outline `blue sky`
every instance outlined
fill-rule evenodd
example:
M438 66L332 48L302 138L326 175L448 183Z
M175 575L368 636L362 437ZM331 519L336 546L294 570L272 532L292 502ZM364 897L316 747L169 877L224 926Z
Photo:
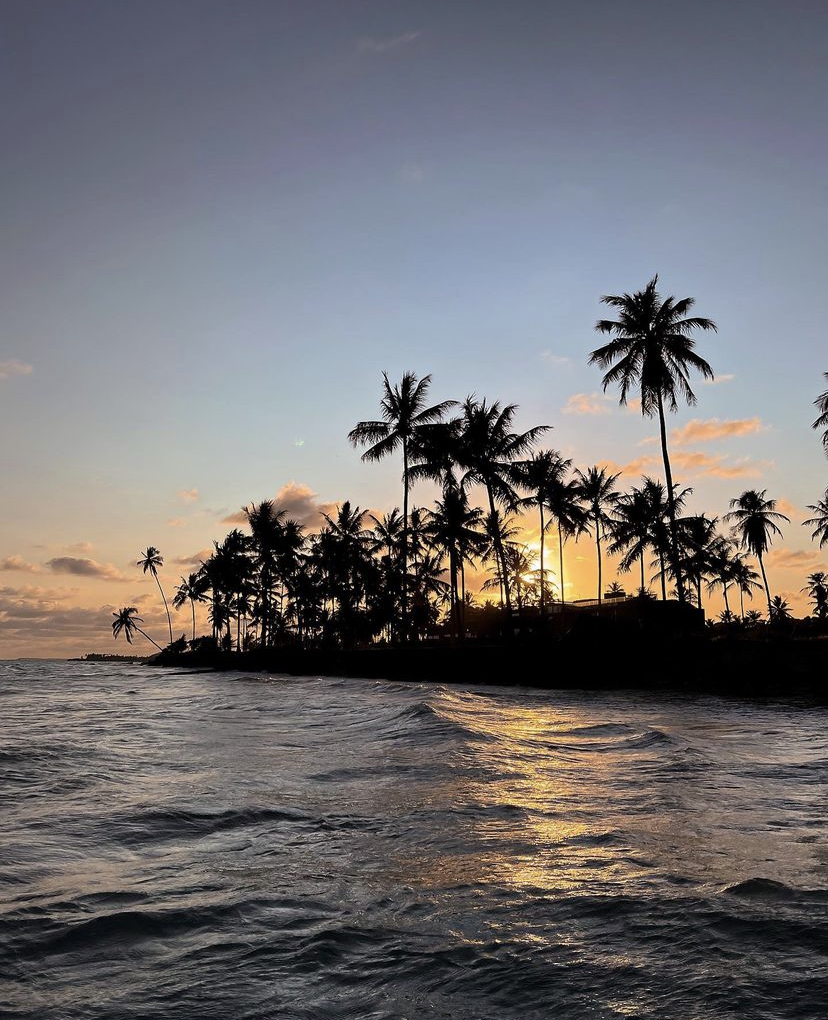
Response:
M828 478L817 436L808 429L828 365L820 299L828 253L828 202L825 189L828 10L821 3L534 3L279 2L186 0L56 3L6 0L0 69L3 153L0 364L19 363L0 380L3 431L0 560L19 557L38 571L7 570L0 578L9 599L55 598L91 613L143 590L97 575L64 576L42 565L83 544L92 560L124 572L137 550L154 543L172 560L203 548L226 531L222 517L295 481L330 501L346 499L384 509L397 500L397 465L364 466L344 438L355 421L375 414L382 371L432 373L435 400L475 393L520 404L520 425L552 424L549 441L585 466L603 459L624 466L651 452L652 425L629 413L563 414L572 395L598 393L601 375L586 365L601 294L637 289L658 271L664 293L696 296L698 313L716 319L720 332L699 342L701 351L727 382L698 388L699 406L675 416L677 429L692 419L761 420L755 432L686 447L719 460L687 472L697 509L721 514L742 488L759 487L799 508L821 496ZM779 590L798 590L814 557L775 581ZM4 647L0 624L0 654L34 648L42 638L20 632ZM805 555L808 535L795 523L785 543ZM709 475L723 466L745 472L728 478Z

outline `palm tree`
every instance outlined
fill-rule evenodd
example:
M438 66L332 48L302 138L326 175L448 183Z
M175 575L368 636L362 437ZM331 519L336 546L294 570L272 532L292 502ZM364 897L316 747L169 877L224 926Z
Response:
M463 403L459 428L457 460L464 473L462 484L480 484L485 488L489 506L489 518L496 520L496 502L508 509L514 507L518 498L514 486L516 479L515 462L528 454L539 436L547 430L549 426L537 426L523 433L512 432L517 406L513 404L502 406L496 401L489 405L485 399L479 401L470 395ZM511 621L511 603L503 544L499 528L494 528L492 535L504 587L507 620Z
M821 620L828 619L828 574L822 571L816 571L808 576L806 586L800 590L807 592L814 605L813 613Z
M780 595L775 595L771 602L771 613L770 620L774 623L779 623L792 619L789 603Z
M136 631L146 638L161 652L161 646L137 625L144 621L137 615L137 608L130 606L122 609L112 615L116 617L112 624L113 636L116 640L122 632L129 644L133 644L133 633Z
M827 488L822 499L815 504L806 507L815 513L814 517L803 522L803 526L813 526L815 530L811 534L811 540L819 539L820 548L828 542L828 490Z
M761 587L759 575L750 565L743 553L736 553L730 569L740 597L740 614L742 621L747 620L744 608L744 596L746 595L752 600L753 592Z
M177 587L172 601L174 608L179 609L187 601L191 601L193 635L192 639L195 643L196 637L195 602L203 603L208 601L206 594L207 588L207 581L203 574L195 572L190 574L187 578L181 577L181 582Z
M725 519L734 522L734 530L742 546L754 554L758 559L767 598L769 619L773 618L770 594L763 559L763 555L769 547L774 536L783 534L775 521L782 520L789 522L789 518L775 510L776 501L765 499L765 491L748 490L730 501L731 511L725 514Z
M540 538L540 576L543 581L546 576L544 565L545 551L545 533L549 524L543 519L548 490L560 473L562 460L560 454L551 450L544 450L535 452L529 460L518 463L516 467L519 484L530 492L530 496L521 501L523 505L537 507L539 512ZM540 585L540 614L544 614L545 583Z
M662 300L656 289L658 278L656 274L643 290L633 294L605 295L600 300L619 312L617 320L599 320L595 329L614 338L591 353L589 362L607 370L603 378L604 391L612 384L620 383L620 404L626 404L628 392L636 386L640 389L641 413L648 417L658 414L671 526L671 547L673 566L680 601L684 601L684 589L679 560L674 489L667 444L665 409L677 412L679 395L691 406L697 402L689 381L689 370L694 369L710 380L714 377L711 366L695 352L695 342L691 334L696 330L717 330L715 323L710 319L686 315L695 303L693 298L676 299L671 296Z
M602 602L602 567L601 538L604 531L609 529L612 521L606 511L614 506L619 495L613 487L620 473L608 474L607 468L590 467L586 472L576 471L576 480L579 486L581 499L585 505L586 517L591 522L596 541L598 572L598 603Z
M173 637L170 610L162 587L158 575L158 568L163 567L163 559L158 549L150 545L142 554L142 558L137 563L138 566L142 567L144 575L149 571L155 579L162 597L168 620L170 643L171 645L173 641Z
M402 578L403 616L407 615L406 584L409 518L408 509L412 447L416 446L418 435L424 427L441 421L447 410L457 402L450 400L426 407L426 396L432 378L429 374L419 380L413 372L404 373L401 382L394 386L390 384L387 373L383 372L383 396L380 404L382 420L360 421L347 436L353 446L369 445L361 460L370 462L379 461L398 450L403 454L403 531Z
M587 523L586 512L581 502L581 489L575 478L566 478L572 466L572 461L560 459L554 472L549 479L546 488L546 497L545 501L551 517L556 523L558 535L559 557L559 590L561 605L565 605L564 558L563 553L566 540L571 537L580 535L586 529Z
M828 456L828 389L813 402L820 412L819 416L812 424L813 429L826 428L822 436L822 443ZM824 373L826 381L828 381L828 372Z

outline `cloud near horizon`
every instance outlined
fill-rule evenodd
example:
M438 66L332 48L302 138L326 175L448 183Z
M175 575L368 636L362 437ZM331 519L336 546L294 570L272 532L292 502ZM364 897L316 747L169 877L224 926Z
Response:
M782 548L770 550L766 556L766 563L776 569L799 569L817 567L822 554L817 550L793 550Z
M101 564L94 560L86 558L66 557L57 557L47 561L45 565L54 573L88 577L94 577L105 580L122 581L126 580L123 574L112 564Z
M605 395L595 392L590 394L582 393L571 394L560 413L570 415L607 415L612 412L608 405L610 398Z
M759 433L763 431L764 427L760 418L757 416L749 419L723 420L715 418L705 420L693 419L681 428L672 430L670 438L673 445L680 446L695 442L706 442L718 439Z
M15 359L12 359L0 362L0 380L4 380L16 375L29 375L33 373L33 366Z

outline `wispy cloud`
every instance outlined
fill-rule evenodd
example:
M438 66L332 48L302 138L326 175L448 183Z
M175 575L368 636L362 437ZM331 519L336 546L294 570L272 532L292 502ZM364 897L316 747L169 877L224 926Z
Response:
M787 516L793 521L802 522L810 515L798 507L785 498L778 498L776 501L776 509L780 512Z
M16 375L28 375L33 373L33 366L15 359L0 362L0 381Z
M409 45L421 37L421 32L416 31L401 34L391 37L363 37L358 42L358 50L363 52L382 53Z
M610 399L605 395L593 392L592 394L578 393L571 395L562 409L562 413L570 415L607 415L611 413L608 403Z
M45 565L54 573L121 581L125 579L122 573L112 564L101 564L92 559L71 557L58 557L48 560Z
M821 556L820 552L815 550L793 550L780 548L769 550L765 561L776 569L800 569L812 566L816 566Z
M601 461L598 466L606 469L608 473L617 474L630 477L638 477L655 468L661 463L658 458L650 456L642 456L622 465L612 461Z
M188 566L197 567L210 556L213 550L210 548L204 548L189 555L185 555L172 559L172 563L179 566Z
M700 476L706 476L720 478L736 478L740 477L761 478L764 469L771 465L767 462L753 462L746 458L728 464L724 455L713 455L700 451L675 452L672 458L674 465L681 471Z
M549 350L545 350L540 353L540 359L545 362L555 365L564 365L572 363L570 357L557 354Z
M166 526L175 528L180 527L185 524L185 520L179 517L169 519L165 522Z
M674 445L679 446L695 442L705 442L725 438L754 434L763 431L763 425L759 416L747 419L725 420L714 418L705 420L693 419L680 429L674 429L671 434L671 441Z
M735 374L720 374L711 379L704 379L704 385L717 385L729 382L735 378Z
M0 560L0 571L22 572L31 573L39 573L40 567L36 564L25 561L20 555L13 555Z
M199 492L197 488L193 488L188 490L181 490L177 492L177 497L180 502L187 504L195 502L199 499Z

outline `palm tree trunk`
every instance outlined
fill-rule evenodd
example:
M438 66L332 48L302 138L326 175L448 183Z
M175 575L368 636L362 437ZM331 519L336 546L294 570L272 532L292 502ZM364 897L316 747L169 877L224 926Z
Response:
M408 639L408 597L407 586L408 544L409 517L408 513L409 491L408 441L403 436L403 458L404 462L403 483L404 490L403 495L403 534L402 557L401 596L402 620L402 637L404 641Z
M740 604L740 614L742 622L744 622L745 615L744 610L744 589L740 586L739 590Z
M666 586L666 571L663 551L659 549L659 556L660 578L662 593L662 600L666 601L667 597Z
M195 608L195 600L191 599L192 616L193 628L193 636L192 641L195 642L196 638Z
M668 505L671 529L671 554L679 601L684 604L685 594L678 553L678 542L676 512L672 476L668 452L666 426L661 393L658 391L657 395L661 443L667 490Z
M600 523L597 517L595 521L596 533L597 556L598 564L598 598L599 606L602 602L602 567L601 556L600 533Z
M160 645L140 628L135 625L135 629L140 633L156 647L159 651L163 651Z
M173 636L172 631L171 618L168 604L157 574L153 569L153 575L156 581L163 600L168 620L169 633L171 645L173 642Z
M643 594L645 587L645 579L644 556L644 547L642 546L640 557L640 566L641 586L640 584L641 593Z
M768 607L768 621L770 624L772 617L772 612L771 599L769 591L769 587L764 566L763 559L761 553L757 554L765 589Z
M560 591L560 598L562 610L564 609L565 605L564 572L563 545L562 530L561 525L559 520L558 525L559 551L559 569Z
M728 585L724 583L723 588L723 596L727 613L729 619L730 615L728 596Z
M544 527L543 505L541 501L539 509L540 511L540 576L541 580L540 593L540 614L542 619L544 615L544 583L545 579L544 566L544 540L545 538Z

